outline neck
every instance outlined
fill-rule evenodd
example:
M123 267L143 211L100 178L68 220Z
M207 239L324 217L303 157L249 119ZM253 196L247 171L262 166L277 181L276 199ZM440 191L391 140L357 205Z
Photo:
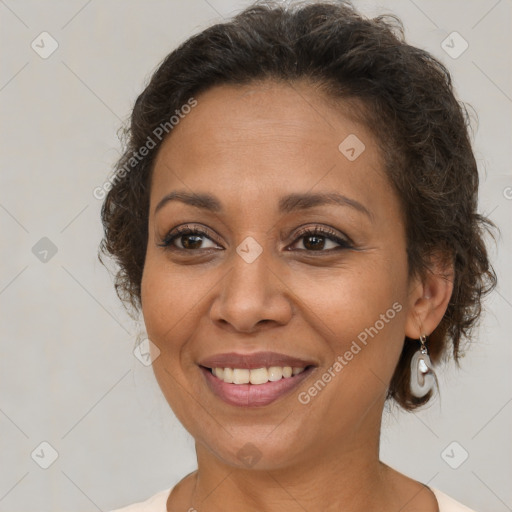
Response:
M384 496L386 492L386 468L378 461L363 466L361 463L336 461L328 462L324 460L321 464L308 464L307 473L300 467L269 471L261 470L235 470L226 468L222 471L213 475L198 470L197 476L196 495L199 500L198 505L206 505L208 510L213 512L238 509L250 512L263 512L281 510L292 512L308 510L334 510L367 511L382 501L376 496Z
M335 446L331 442L303 451L300 460L280 468L257 469L257 464L251 469L241 468L226 464L201 445L196 443L198 467L190 493L190 507L197 510L206 509L212 512L240 509L249 512L263 512L279 510L290 512L309 510L343 510L355 512L366 512L370 509L385 509L384 505L392 501L389 470L379 459L379 428L373 430L373 434L370 439L364 428Z

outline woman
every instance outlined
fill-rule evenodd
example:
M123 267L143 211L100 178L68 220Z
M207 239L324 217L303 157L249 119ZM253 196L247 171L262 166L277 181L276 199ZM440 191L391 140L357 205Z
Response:
M284 6L270 3L253 6L226 23L215 25L188 40L166 58L134 105L128 144L101 211L105 234L101 249L119 262L116 286L119 296L144 316L157 381L174 413L195 439L198 468L175 486L122 511L264 510L445 512L470 510L443 494L392 469L379 461L379 433L384 404L390 398L410 411L428 402L435 392L434 366L446 352L458 357L462 343L479 317L482 298L496 283L481 233L492 224L477 213L478 172L467 133L466 114L454 97L448 71L428 53L405 44L398 19L387 17L366 20L349 5L336 2Z

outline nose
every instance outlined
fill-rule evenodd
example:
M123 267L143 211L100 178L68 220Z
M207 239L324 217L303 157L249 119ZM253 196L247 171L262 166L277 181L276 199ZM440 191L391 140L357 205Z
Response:
M237 332L253 333L265 328L287 325L293 315L292 299L293 295L289 286L285 282L285 276L279 270L276 265L272 266L269 255L270 251L266 249L253 262L245 261L239 254L234 254L231 268L221 283L221 289L210 310L210 315L213 322L224 329L230 329Z

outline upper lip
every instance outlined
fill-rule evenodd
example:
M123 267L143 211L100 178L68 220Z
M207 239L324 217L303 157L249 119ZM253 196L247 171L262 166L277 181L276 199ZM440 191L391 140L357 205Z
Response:
M248 369L267 368L273 366L283 367L287 366L296 367L305 367L316 364L314 362L279 353L266 351L268 352L259 352L250 354L230 353L217 354L199 361L199 365L209 368L231 368Z

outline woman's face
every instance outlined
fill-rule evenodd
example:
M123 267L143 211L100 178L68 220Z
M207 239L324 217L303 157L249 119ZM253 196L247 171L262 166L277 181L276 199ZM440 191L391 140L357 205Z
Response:
M312 87L302 84L216 87L197 97L197 105L175 127L157 154L151 188L148 244L142 284L142 308L149 339L161 350L153 365L157 381L175 414L197 441L198 454L238 467L278 468L317 457L338 457L340 453L375 449L386 391L400 354L405 336L412 327L413 284L408 279L404 224L398 200L385 175L376 141L367 129L328 104ZM171 240L180 225L201 233L180 233ZM238 369L212 374L211 367ZM179 193L173 200L166 196Z

